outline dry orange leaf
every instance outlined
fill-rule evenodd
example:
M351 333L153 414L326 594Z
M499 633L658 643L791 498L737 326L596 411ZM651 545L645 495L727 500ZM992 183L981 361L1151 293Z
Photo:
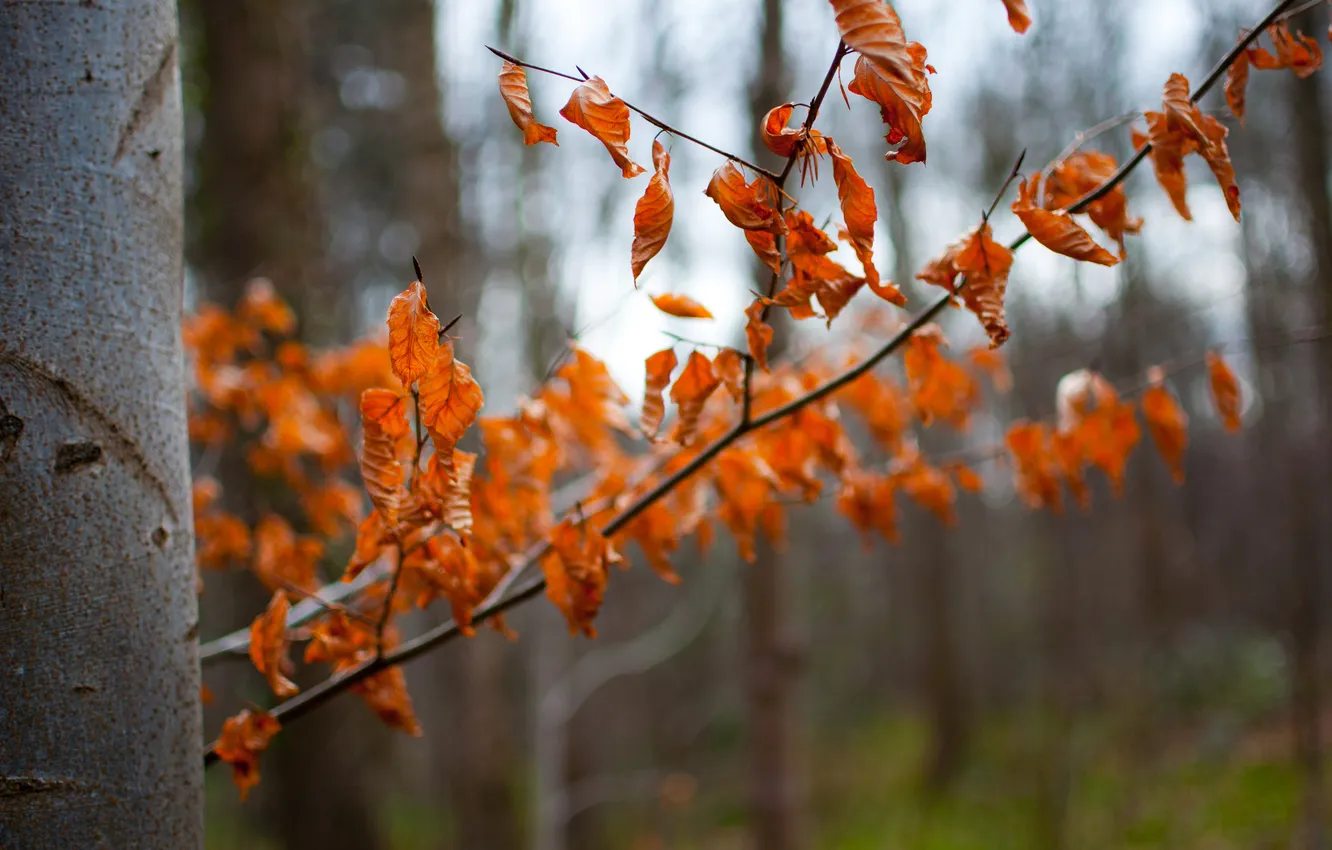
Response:
M636 204L634 216L634 236L631 251L631 266L635 282L647 263L661 251L668 238L673 223L674 201L668 175L671 157L659 140L653 140L653 160L655 171L643 195Z
M1013 260L1012 250L994 241L987 221L949 247L944 254L931 261L916 277L956 293L958 285L957 278L965 275L965 286L960 293L968 309L978 317L990 338L991 347L997 348L1009 337L1009 331L1005 321L1004 300L1008 276Z
M1003 0L1010 25L1015 32L1023 35L1031 25L1031 16L1026 4L1025 0Z
M547 582L546 595L565 614L571 634L583 633L590 638L597 635L593 622L601 605L608 576L608 565L623 561L607 539L586 523L575 524L567 518L552 530L549 537L553 552L541 561Z
M1149 374L1150 385L1142 396L1141 405L1144 417L1158 451L1167 464L1176 483L1184 483L1183 457L1188 441L1188 417L1164 383L1164 374L1159 367L1153 367Z
M767 356L767 348L771 344L774 333L773 328L765 323L763 319L764 304L761 299L757 299L744 311L747 318L745 329L749 351L757 366L765 372L769 371Z
M557 132L555 128L541 124L534 118L525 69L511 62L506 60L499 73L499 89L514 123L523 131L525 145L531 145L541 142L547 142L558 145L556 140Z
M1299 78L1307 78L1322 66L1322 51L1316 40L1301 33L1293 36L1284 21L1269 26L1267 33L1273 42L1275 53L1271 53L1259 45L1250 46L1246 51L1247 58L1255 68L1262 70L1274 70L1288 68Z
M1145 112L1148 128L1146 135L1135 129L1132 134L1135 148L1140 148L1150 140L1152 147L1150 153L1158 182L1167 193L1176 209L1185 220L1192 220L1186 198L1187 182L1184 170L1184 156L1195 152L1203 157L1223 190L1223 195L1234 218L1239 219L1241 206L1239 190L1225 141L1228 130L1212 116L1202 113L1189 98L1189 83L1183 75L1173 73L1164 88L1163 112Z
M471 506L472 496L472 480L478 458L476 454L455 449L453 455L453 464L454 476L445 494L443 505L443 518L447 525L466 538L473 528L474 520ZM438 465L438 454L433 460Z
M419 384L419 392L422 409L422 421L428 431L442 465L451 478L455 475L452 466L454 447L474 421L484 402L484 396L479 385L472 376L468 366L455 358L452 342L447 342L439 347L435 362Z
M684 369L671 388L670 398L677 405L679 418L673 439L682 445L688 445L693 439L701 412L707 400L720 384L720 379L716 374L711 361L696 349L691 354Z
M292 696L299 692L299 688L284 675L284 667L290 667L287 657L286 620L291 607L285 590L279 589L272 598L265 612L253 621L250 631L249 657L256 668L262 673L273 692L280 698Z
M1091 237L1067 212L1046 210L1037 206L1037 181L1028 182L1024 177L1020 185L1018 200L1013 203L1011 208L1035 240L1055 252L1078 260L1110 266L1119 263L1119 258L1099 246Z
M1241 428L1240 387L1237 377L1217 351L1209 351L1206 356L1211 394L1215 407L1226 429L1233 432Z
M360 694L367 704L385 724L413 736L419 737L423 732L416 718L406 686L405 674L400 666L392 666L354 685L352 690Z
M857 172L852 161L832 139L827 138L826 146L833 163L833 178L837 187L840 206L846 226L848 239L863 267L867 284L876 295L898 306L905 306L905 296L891 283L882 283L873 261L873 244L877 210L874 191Z
M219 759L231 765L233 773L233 782L239 790L242 801L247 795L249 790L260 781L259 760L272 738L281 728L279 722L268 713L258 710L246 709L225 721L214 751Z
M560 111L561 116L586 130L603 143L615 164L621 168L623 177L631 178L643 173L644 169L632 161L626 149L631 130L629 109L621 99L612 95L604 81L599 77L594 76L575 89L566 105Z
M768 231L750 230L743 230L745 237L751 248L760 261L776 275L781 275L782 258L776 247L776 240L774 235Z
M1088 193L1098 188L1113 176L1118 166L1113 156L1095 151L1078 151L1056 165L1051 171L1045 182L1045 209L1063 209L1071 206ZM1142 224L1141 219L1128 217L1126 196L1122 185L1117 185L1109 192L1090 204L1085 211L1091 220L1118 244L1121 258L1125 254L1124 234L1139 232Z
M765 115L760 130L762 140L767 148L775 154L784 158L790 157L796 150L802 134L802 128L791 128L787 126L795 105L794 103L785 103L771 109Z
M730 159L715 171L704 193L716 202L728 220L736 226L746 230L763 230L778 235L785 233L785 224L778 210L779 202L776 186L766 176L758 175L753 182L746 182L743 172Z
M649 356L645 362L645 385L644 398L640 420L640 428L649 439L655 439L665 414L665 404L663 393L670 382L671 375L678 364L678 359L672 347Z
M363 482L372 502L390 529L396 524L401 502L404 470L397 457L395 433L398 429L397 419L403 414L382 411L401 410L397 405L386 405L386 390L371 389L363 392L361 406L363 429L363 448L360 466ZM402 421L402 432L406 433L405 417Z
M688 296L670 293L653 296L651 300L658 309L670 315L681 318L712 319L713 315L699 302Z
M420 281L414 281L409 288L395 297L390 304L388 315L390 362L394 373L405 386L409 386L427 371L434 360L440 327L438 317L429 309L426 290Z
M1051 434L1047 426L1041 423L1020 421L1013 424L1007 432L1005 442L1013 460L1014 484L1019 495L1028 506L1034 509L1046 507L1057 513L1062 513L1062 495L1059 485L1058 470L1052 448Z
M736 350L729 348L722 348L713 359L713 368L722 383L735 401L741 401L744 396L744 382L745 368L743 356Z
M903 360L912 403L923 423L928 425L937 419L942 420L960 430L967 426L971 410L980 399L979 385L961 366L945 357L941 349L948 345L938 324L931 323L923 326L909 338Z
M1004 355L995 349L978 347L968 351L967 357L980 372L987 376L994 389L1000 393L1005 393L1012 389L1012 375L1007 366Z
M1243 127L1245 119L1246 97L1246 90L1249 77L1250 64L1246 52L1241 52L1231 64L1227 71L1224 87L1225 98L1231 111Z
M891 146L904 142L900 148L887 154L885 158L906 164L925 161L926 150L920 122L933 105L927 74L934 70L926 64L927 52L919 43L906 41L899 17L890 4L877 0L830 0L836 15L836 21L845 43L861 54L856 63L854 78L848 89L880 105L882 121L890 128L885 138Z

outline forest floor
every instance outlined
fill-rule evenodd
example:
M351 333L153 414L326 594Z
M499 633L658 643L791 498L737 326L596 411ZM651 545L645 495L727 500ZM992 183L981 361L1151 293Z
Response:
M1168 848L1172 850L1272 850L1289 846L1299 802L1300 781L1290 754L1288 730L1278 714L1241 727L1211 722L1184 733L1152 731L1141 718L1055 723L1037 712L987 724L973 737L967 762L945 790L925 791L920 780L929 735L919 720L901 716L873 721L820 746L811 766L814 846L839 850L972 850ZM665 812L658 801L632 802L606 811L607 847L652 850L667 848L726 850L745 848L742 770L727 769L715 782L701 780L689 805ZM391 850L434 850L449 846L450 825L441 807L397 800L383 814ZM279 849L256 838L238 820L222 817L209 819L208 850ZM233 809L222 801L235 793L221 772L209 778L212 811Z

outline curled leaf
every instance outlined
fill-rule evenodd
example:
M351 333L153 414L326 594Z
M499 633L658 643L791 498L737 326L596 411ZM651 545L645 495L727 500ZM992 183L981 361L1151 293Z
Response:
M560 111L561 116L586 130L603 143L615 164L621 168L623 177L631 178L643 173L644 169L632 161L627 150L627 143L630 136L630 111L623 101L611 94L603 79L594 76L575 89L566 105Z
M1003 0L1010 25L1015 32L1023 35L1031 25L1031 16L1026 4L1025 0Z
M299 688L284 675L284 668L291 666L287 657L286 620L291 607L285 590L278 589L264 612L253 621L250 631L249 657L254 665L264 676L269 686L279 698L285 698L299 693Z
M676 317L683 318L712 319L713 315L701 304L689 296L671 293L651 297L654 305L663 312Z
M390 362L394 373L405 386L409 386L429 369L438 347L439 321L428 305L426 290L420 281L414 281L407 290L394 297L388 310L389 344Z
M762 230L777 235L785 234L785 224L778 211L779 201L776 186L766 176L758 175L753 182L746 182L743 172L730 160L715 171L704 193L716 202L728 220L736 226L746 230Z
M455 445L474 421L484 402L482 390L471 374L469 367L456 359L452 342L447 342L440 346L434 364L418 385L422 411L422 421L428 431L445 471L452 477L454 473L452 462Z
M671 388L670 398L677 405L679 418L673 439L682 445L688 445L693 439L704 404L721 383L709 358L697 351L692 351L683 371Z
M664 391L670 382L671 375L678 363L678 359L672 347L649 356L645 362L645 389L640 424L640 428L649 439L654 439L658 432L665 413Z
M775 154L784 158L788 158L797 151L803 136L803 128L792 128L787 126L796 104L786 103L773 108L766 113L760 128L760 135L766 147Z
M586 523L575 524L570 520L564 520L548 536L553 552L541 561L547 582L546 595L566 615L571 635L581 633L594 638L597 633L593 623L601 605L609 573L608 565L623 562L608 539Z
M1110 155L1093 151L1078 151L1054 166L1045 182L1045 209L1063 209L1071 206L1088 193L1098 188L1111 178L1117 170L1117 161ZM1119 253L1122 258L1125 252L1124 234L1139 232L1143 221L1128 216L1126 196L1122 184L1117 186L1089 205L1085 211L1091 220L1119 244Z
M1224 87L1225 98L1231 111L1243 127L1245 118L1246 96L1246 89L1249 77L1250 64L1246 52L1241 52L1231 64L1227 71Z
M399 433L406 434L406 426L401 407L386 403L385 390L370 389L363 392L361 406L364 442L360 466L363 481L372 503L383 518L386 525L391 529L396 523L401 502L404 470L396 455L396 444Z
M659 141L653 141L653 161L655 170L643 195L636 204L633 220L634 226L634 236L631 251L631 266L635 282L648 262L662 250L672 228L674 209L673 193L669 181L670 155Z
M741 401L744 396L744 378L745 372L744 359L738 351L730 348L722 348L713 359L713 368L724 386L735 401Z
M749 351L757 366L765 372L769 371L767 357L767 347L771 344L774 333L773 328L765 323L763 319L764 303L761 299L757 299L744 311L747 318L745 329Z
M1210 392L1217 412L1220 416L1226 430L1233 432L1241 429L1240 386L1237 378L1218 352L1210 351L1205 355L1208 368Z
M852 161L832 139L828 137L826 146L833 163L833 178L837 188L839 201L846 227L847 237L863 267L866 283L876 295L898 306L905 306L906 298L891 282L883 284L873 261L874 230L877 219L877 210L874 191L857 172Z
M260 781L259 760L272 738L282 728L277 720L264 711L245 709L225 721L214 751L220 760L231 765L233 782L239 790L242 801L247 795L249 790Z
M1185 220L1192 220L1186 198L1187 182L1184 170L1184 157L1193 152L1202 156L1218 181L1229 209L1237 221L1240 215L1240 195L1225 140L1228 130L1212 116L1204 114L1189 98L1189 83L1183 75L1173 73L1164 87L1163 112L1145 112L1148 128L1146 135L1134 129L1132 136L1135 148L1140 148L1149 141L1152 145L1150 153L1158 182L1167 193L1176 209Z
M1030 183L1024 178L1020 184L1018 200L1013 203L1011 208L1036 241L1055 252L1078 260L1110 266L1119 263L1119 258L1099 246L1091 237L1067 212L1042 209L1036 205L1037 185L1035 181Z
M1004 301L1008 276L1013 260L1012 250L994 241L987 221L949 247L944 254L932 261L916 277L955 292L959 285L958 278L965 275L965 286L960 293L968 309L978 317L990 338L991 347L997 348L1007 340L1009 333L1005 318Z
M529 146L543 141L558 145L556 129L542 124L535 120L524 68L506 60L503 65L499 74L499 89L513 121L524 133L524 143Z
M1188 417L1175 398L1164 385L1164 375L1158 366L1150 371L1150 385L1143 395L1141 401L1143 415L1158 451L1167 464L1176 483L1184 483L1183 458L1188 439Z
M899 17L891 5L880 0L830 0L836 15L836 22L845 43L861 54L855 65L855 76L848 90L879 104L883 122L890 128L885 138L891 146L906 142L885 157L905 164L925 161L925 143L921 130L921 120L933 105L927 74L934 70L926 64L927 52L919 43L906 41Z

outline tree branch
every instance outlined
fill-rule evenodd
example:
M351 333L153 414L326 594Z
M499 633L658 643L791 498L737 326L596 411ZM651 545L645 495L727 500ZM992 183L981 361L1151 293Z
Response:
M925 325L950 303L952 292L940 296L869 357L803 395L757 418L744 419L616 515L600 532L606 537L612 536L745 435L783 419L845 387L902 347L918 329ZM275 707L270 714L284 724L295 720L363 680L394 665L405 663L461 635L459 625L450 621L428 631L386 653L316 685ZM1296 0L1279 0L1260 23L1221 59L1190 98L1195 102L1205 95L1252 40ZM472 623L480 623L538 596L547 585L543 576L533 576L503 598L488 599L473 612ZM1146 157L1151 147L1148 143L1101 185L1067 209L1071 213L1080 212L1120 184ZM842 44L817 99L811 105L808 128L845 52ZM518 570L519 574L551 548L547 541ZM215 743L205 752L205 767L218 761ZM1031 238L1028 232L1010 243L1010 250L1017 250ZM780 179L792 169L791 162ZM495 50L501 57L515 60Z
M626 107L660 129L745 166L775 181L779 178L772 172L680 130L621 98ZM538 71L582 83L585 79L523 61L503 51L487 45L487 49L495 55L520 67Z

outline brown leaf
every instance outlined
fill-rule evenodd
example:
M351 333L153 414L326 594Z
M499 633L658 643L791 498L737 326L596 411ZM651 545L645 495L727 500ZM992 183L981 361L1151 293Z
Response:
M738 402L744 398L744 381L745 369L743 356L736 350L729 348L722 348L713 359L713 369L734 400Z
M833 178L837 187L839 200L848 238L864 270L866 283L876 295L898 306L905 306L905 297L891 282L883 284L873 261L873 244L877 210L874 191L857 172L852 161L831 138L827 138L826 146L833 163Z
M795 104L785 103L768 111L763 120L760 130L762 139L766 147L775 154L787 159L796 151L801 139L803 128L791 128L787 126Z
M299 688L284 675L284 667L290 667L287 657L286 622L290 607L286 591L279 589L272 598L265 612L253 621L250 631L249 657L256 668L262 673L273 692L280 698L290 697L299 692Z
M392 300L388 313L390 362L395 375L408 387L429 369L438 347L439 321L428 305L426 290L420 281L414 281L409 288Z
M1218 352L1209 351L1206 356L1211 394L1215 407L1226 429L1233 432L1241 429L1240 388L1237 378Z
M499 74L499 89L514 123L523 131L525 145L531 145L541 142L547 142L558 145L556 140L557 132L555 128L541 124L534 118L525 69L511 62L506 60L503 65Z
M785 224L778 210L779 201L776 187L766 176L758 175L753 182L746 182L744 174L732 161L728 161L714 172L705 193L716 202L728 220L736 226L746 230L763 230L779 236L785 233Z
M1148 128L1146 135L1136 130L1132 133L1134 148L1140 148L1150 140L1152 147L1150 152L1158 182L1167 193L1180 215L1187 220L1192 219L1186 200L1187 181L1184 171L1184 157L1191 153L1199 153L1208 164L1223 191L1223 195L1234 218L1238 221L1240 214L1240 195L1225 140L1228 130L1212 116L1204 114L1189 99L1189 83L1183 75L1173 73L1164 88L1163 112L1145 112Z
M436 359L429 372L420 381L419 392L422 409L422 422L426 427L444 468L451 478L454 474L452 467L454 447L474 421L484 402L484 395L467 366L455 358L452 342L447 342L439 347Z
M1150 385L1143 395L1141 401L1143 415L1158 451L1167 464L1176 483L1184 483L1183 455L1188 441L1188 418L1174 397L1164 385L1164 376L1159 367L1153 367L1149 374Z
M384 390L371 389L363 392L361 406L363 429L363 448L360 466L363 482L372 503L379 512L389 529L396 525L403 492L404 470L397 457L395 433L398 427L395 416L391 413L380 415L384 409ZM405 418L401 426L405 434ZM399 409L389 405L389 411Z
M1241 52L1232 63L1227 71L1224 87L1225 98L1231 111L1243 127L1245 118L1246 90L1249 77L1250 63L1246 52Z
M776 275L781 275L782 258L776 247L776 240L774 235L768 231L752 230L743 230L745 237L751 248L760 261Z
M281 728L279 722L269 714L260 710L245 709L224 722L215 750L219 759L231 765L233 773L233 782L239 790L242 801L247 795L249 790L260 781L259 759L273 737Z
M677 405L679 419L672 439L683 445L688 445L693 439L701 412L707 400L720 384L720 380L716 374L709 358L697 351L692 351L684 369L671 388L670 398Z
M942 256L932 261L916 277L954 292L958 288L958 276L965 276L966 284L961 293L964 303L980 320L990 338L992 348L998 348L1010 335L1005 321L1004 300L1008 276L1013 260L1012 251L993 240L988 222L983 224L949 247Z
M745 329L749 351L757 366L765 372L769 371L767 356L767 347L771 344L774 332L772 327L763 322L764 303L762 299L756 299L745 311L747 320Z
M1026 4L1025 0L1003 0L1010 25L1015 32L1023 34L1027 31L1031 23L1031 16Z
M608 565L623 561L609 541L586 523L575 524L570 520L564 520L550 532L549 540L554 553L541 561L547 581L546 594L566 616L571 634L582 633L589 637L597 637L593 622L601 605L609 573Z
M1035 240L1055 252L1078 260L1110 266L1119 263L1119 258L1099 246L1083 228L1066 212L1046 210L1036 206L1037 182L1029 182L1024 178L1020 184L1018 200L1013 203L1011 208Z
M623 177L631 178L643 173L644 169L632 161L627 150L627 143L630 136L630 111L623 101L611 94L604 81L599 77L594 76L575 89L566 105L560 111L561 116L586 130L603 143L615 164L621 168Z
M689 296L671 293L651 297L654 305L663 312L673 316L681 318L712 319L713 315L701 304Z
M645 362L645 388L640 427L648 439L655 439L665 414L664 390L669 385L672 372L678 364L678 359L672 347L649 356Z
M883 122L890 128L885 138L890 145L906 144L886 155L887 160L904 163L925 162L926 149L920 122L933 105L927 74L934 70L926 64L927 52L919 43L906 41L898 16L890 5L879 0L831 0L839 29L846 44L862 54L856 62L853 81L848 88L851 93L860 95L879 104Z
M1114 175L1118 166L1113 156L1096 151L1078 151L1054 166L1045 182L1045 208L1054 210L1070 207L1086 194L1097 189ZM1125 253L1125 234L1139 232L1143 221L1128 216L1126 196L1122 184L1117 186L1090 204L1085 211L1092 221L1118 243L1121 259Z
M674 204L673 195L668 176L670 156L659 141L653 140L653 160L655 171L643 195L636 204L634 216L634 236L631 251L631 265L635 284L645 265L663 249L673 224Z

